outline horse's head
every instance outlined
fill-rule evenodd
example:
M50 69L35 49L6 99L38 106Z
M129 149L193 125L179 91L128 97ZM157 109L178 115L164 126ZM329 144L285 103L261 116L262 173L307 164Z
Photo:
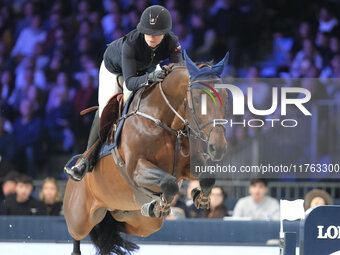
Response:
M187 93L188 109L186 113L189 124L194 135L207 143L207 151L212 161L217 161L221 160L226 151L227 143L225 136L225 129L224 125L217 124L213 121L216 119L225 119L227 94L226 90L222 89L215 89L214 84L222 82L220 77L228 61L228 53L217 65L203 64L198 67L190 58L184 51L185 63L190 75L190 79Z

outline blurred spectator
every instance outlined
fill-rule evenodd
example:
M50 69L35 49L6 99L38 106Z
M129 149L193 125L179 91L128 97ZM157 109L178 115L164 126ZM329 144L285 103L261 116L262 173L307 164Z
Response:
M67 73L63 71L59 72L55 80L51 85L50 88L46 105L46 111L48 112L55 107L55 103L54 98L57 93L61 93L58 91L64 91L67 95L67 101L70 102L73 100L75 93L75 89L71 87L71 79Z
M117 27L116 28L114 31L112 35L112 41L116 40L124 36L125 34L124 35L124 31L123 27L119 27L121 26Z
M33 55L34 51L34 47L36 43L40 42L44 42L46 38L46 33L45 31L41 29L41 25L42 21L40 15L36 15L32 17L31 24L30 26L22 30L11 53L12 57L17 57Z
M102 46L103 50L103 52L106 46L105 42L105 38L103 30L101 26L101 15L99 11L94 11L90 13L89 20L91 23L92 28L91 31L91 38L93 38L96 42L97 44Z
M322 58L323 67L327 66L329 63L332 56L332 53L329 46L329 34L324 32L318 32L316 36L316 38L315 42L317 50L320 54Z
M338 21L331 9L332 8L326 7L322 7L319 12L319 31L324 32L331 32L333 29L338 23Z
M0 162L2 165L3 161L6 161L10 162L14 159L15 153L15 146L14 141L15 143L15 137L10 133L6 130L6 121L7 121L1 114L0 116Z
M114 0L110 0L109 3L109 9L107 10L109 13L105 15L102 19L101 24L102 22L102 27L106 40L107 44L108 43L112 41L112 34L116 27L120 25L122 21L121 18L121 9L118 1Z
M340 92L340 83L339 79L331 79L334 78L340 78L340 54L337 54L332 58L330 66L328 66L321 72L320 77L323 82L325 82L326 89L329 97L333 99L334 98L335 100L337 94ZM325 78L329 78L330 79L325 79Z
M11 71L9 70L5 70L1 75L1 85L0 90L1 94L0 103L2 104L7 102L14 88L14 84L13 75Z
M89 15L91 10L89 1L85 0L82 0L78 2L77 7L77 21L80 22L88 18Z
M56 27L50 35L50 39L48 38L45 43L44 47L50 59L54 55L58 53L60 54L64 53L68 53L68 46L66 41L67 37L66 33L65 28L63 25L59 25L61 26Z
M205 209L203 212L202 218L222 218L228 215L228 211L225 205L226 200L227 196L222 187L217 186L217 187L212 188L210 196L210 207L209 209Z
M94 59L88 55L83 55L81 58L81 71L76 73L75 72L74 78L79 81L81 81L83 74L84 73L88 74L92 77L93 85L96 89L98 88L99 84L99 71L96 63Z
M237 7L237 1L233 0L224 0L220 1L216 1L210 10L211 15L210 20L213 25L214 30L216 31L217 37L216 43L214 46L214 57L220 56L225 54L226 49L232 49L230 53L230 58L234 64L232 65L240 66L240 51L237 36L238 31L239 14L240 16L239 10Z
M88 59L90 55L94 55L94 43L88 37L84 36L82 38L81 36L77 42L76 49L73 53L72 71L74 72L78 72L83 71L83 64L84 66L86 60L84 59Z
M182 48L188 51L191 51L192 49L193 39L193 35L189 33L187 27L182 24L176 24L174 27L174 32L178 37L180 44Z
M43 203L37 200L31 196L33 189L33 182L31 177L23 174L17 177L16 193L8 195L5 199L5 207L7 215L45 215L46 213Z
M305 211L309 210L309 209L317 206L326 205L333 205L333 200L329 194L326 191L318 189L313 189L306 194L304 200L304 205Z
M27 99L32 102L33 107L33 111L36 115L37 116L42 117L43 113L43 105L44 101L42 92L38 87L34 86L30 86L27 92L27 94L26 99Z
M33 2L34 1L27 1L24 5L23 12L24 16L20 19L19 20L16 26L16 30L15 32L16 38L19 36L22 30L30 26L31 22L35 12L36 12L36 8Z
M332 55L340 54L340 41L339 41L340 39L334 36L330 37L329 45L331 52Z
M35 176L37 172L37 164L41 161L42 153L41 149L42 131L42 122L41 118L34 116L33 107L33 102L26 99L21 102L20 107L20 116L15 121L13 125L13 134L15 137L17 147L16 151L17 155L15 156L21 159L16 161L18 169L27 169L27 173L33 176ZM26 161L26 165L24 164Z
M316 67L320 70L322 67L322 58L320 54L317 51L311 39L305 39L303 42L303 48L296 55L292 63L291 68L291 73L293 78L298 78L305 77L310 67L310 66L314 65Z
M303 48L303 41L306 39L311 38L311 27L310 23L306 21L302 21L299 25L297 34L294 38L294 43L292 48L292 52L294 55Z
M140 1L135 1L132 3L132 7L134 7L139 14L138 16L140 16L145 9L150 5L151 5L149 1L147 0L138 0Z
M194 59L201 61L207 61L211 59L211 50L215 42L215 32L212 30L207 30L206 23L206 22L202 17L197 14L192 14L190 18L190 22L192 26L191 30L193 46L192 44L192 53L190 53Z
M267 180L258 178L254 178L256 179L252 179L250 184L249 189L250 196L245 197L240 199L235 206L233 213L233 217L245 217L250 218L254 220L279 220L279 204L277 200L266 195L268 191L267 184Z
M81 76L80 82L80 86L76 91L75 97L74 100L74 112L77 116L83 110L94 105L96 105L96 88L95 90L94 85L93 78L87 73L83 72Z
M0 50L0 53L9 52L14 43L14 34L13 36L14 30L14 16L9 6L3 5L0 9L0 41L2 41L2 45L3 49Z
M123 32L128 32L136 28L139 21L139 16L138 12L134 9L132 9L128 12L127 17L126 24L124 26L126 29L127 30Z
M62 215L62 200L61 193L57 184L54 178L46 178L43 183L42 186L39 196L40 200L44 203L46 211L46 215L53 216L57 216Z
M289 65L291 58L291 52L293 45L294 41L293 38L283 36L283 34L279 32L278 32L273 35L273 52L274 58L276 65L283 67L289 66Z
M66 68L68 67L66 62L65 61L64 57L63 59L63 54L62 50L58 50L60 49L54 51L49 63L46 69L47 77L48 81L52 81L56 80L57 77L59 72L62 72L63 70L67 70Z
M8 98L8 102L14 110L19 111L20 105L21 102L27 97L28 91L30 86L34 86L33 83L33 70L29 69L25 69L23 78L24 77L23 81L24 83L14 89L9 99Z
M16 76L15 83L15 87L18 88L22 87L26 82L25 80L26 72L28 71L32 73L32 81L35 85L41 89L46 89L47 84L45 74L43 68L38 68L36 64L36 60L41 60L46 61L45 64L47 61L42 58L38 58L38 56L34 57L35 56L27 56L22 59L18 65L15 71ZM39 47L39 45L36 46Z
M77 143L76 147L80 150L86 146L87 137L90 129L94 113L88 114L80 118L80 112L85 109L97 105L97 96L98 90L94 88L93 78L87 73L83 72L81 76L80 85L76 92L73 102L73 113L76 119L75 126L75 133L77 137L76 141Z
M39 70L45 77L44 71L49 62L49 58L45 53L45 49L43 44L39 42L40 43L36 43L34 47L33 57L35 58L35 66L36 70ZM46 79L44 81L46 84ZM44 86L40 86L43 87L45 87L45 83ZM37 85L39 85L38 82Z
M66 152L70 151L73 145L73 134L70 128L70 120L72 116L72 106L68 98L68 92L67 88L60 88L53 90L53 96L54 97L50 96L49 107L46 111L45 123L44 125L47 135L47 140L49 147L51 151L56 151L60 150Z
M329 65L324 69L322 71L320 75L320 78L340 78L340 54L336 54L331 60L330 65Z
M17 182L16 179L19 175L19 173L15 171L9 171L6 176L3 178L1 186L2 186L1 192L0 195L0 200L2 200L7 196L16 192L16 186Z
M46 22L45 26L47 27L47 33L45 43L46 46L52 45L55 41L57 38L56 33L57 35L57 31L63 24L62 16L60 12L52 12L49 16L47 21Z

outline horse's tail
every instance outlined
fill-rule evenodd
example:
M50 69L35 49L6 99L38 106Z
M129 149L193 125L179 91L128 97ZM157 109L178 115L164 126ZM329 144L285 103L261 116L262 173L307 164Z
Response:
M121 237L120 232L125 228L125 223L116 221L111 215L110 212L107 212L103 220L99 223L91 230L90 235L91 240L98 249L100 254L105 255L113 253L120 255L131 254L132 251L139 249L138 245L126 240Z

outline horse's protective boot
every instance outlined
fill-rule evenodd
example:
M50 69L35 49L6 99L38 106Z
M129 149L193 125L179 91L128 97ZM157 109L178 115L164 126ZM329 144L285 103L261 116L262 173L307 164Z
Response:
M98 111L97 111L91 127L88 143L87 150L83 154L74 156L66 165L64 168L64 172L72 179L76 181L80 181L84 177L86 173L92 171L93 167L96 165L98 153L100 149L101 141L99 135L99 115ZM69 167L69 164L76 160L78 161L76 165Z

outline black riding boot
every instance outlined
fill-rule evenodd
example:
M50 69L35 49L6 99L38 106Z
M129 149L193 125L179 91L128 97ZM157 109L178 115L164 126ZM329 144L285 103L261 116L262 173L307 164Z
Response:
M64 172L74 180L79 182L83 178L86 173L91 171L95 165L97 160L97 156L100 149L101 144L99 134L99 112L97 111L92 124L90 132L88 141L87 150L82 155L78 155L74 157L68 162L64 168ZM70 168L68 165L75 159L80 159L79 163Z

